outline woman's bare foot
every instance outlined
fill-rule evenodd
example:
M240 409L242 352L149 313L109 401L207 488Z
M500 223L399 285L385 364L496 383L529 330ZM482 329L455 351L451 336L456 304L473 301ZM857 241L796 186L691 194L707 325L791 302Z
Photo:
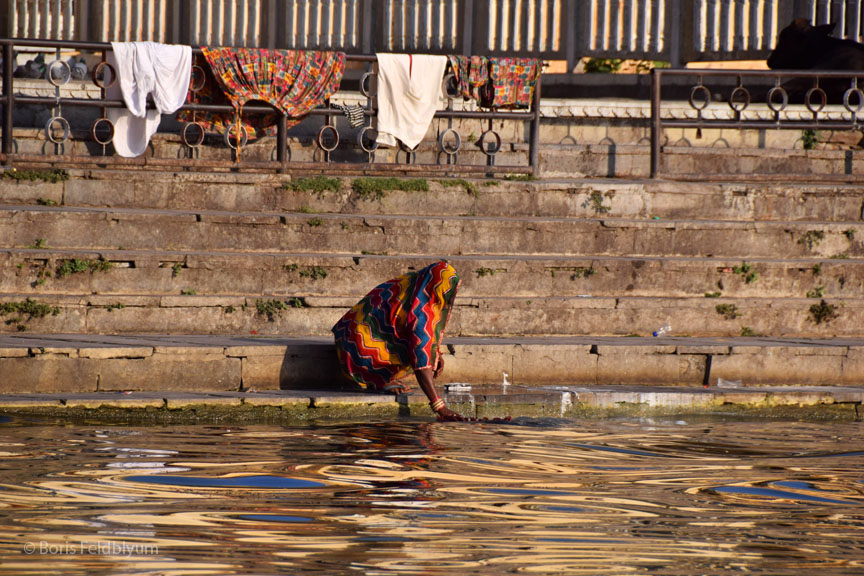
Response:
M380 392L397 395L410 393L411 388L399 381L396 381L384 387Z

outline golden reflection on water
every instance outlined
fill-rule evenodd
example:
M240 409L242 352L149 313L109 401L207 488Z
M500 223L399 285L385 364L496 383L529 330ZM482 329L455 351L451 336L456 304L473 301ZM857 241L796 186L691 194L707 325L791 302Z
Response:
M524 420L508 424L367 423L314 427L202 427L142 428L0 424L0 574L259 574L279 572L311 574L726 574L730 572L864 574L864 446L860 424L704 421L695 423L638 421L582 422Z

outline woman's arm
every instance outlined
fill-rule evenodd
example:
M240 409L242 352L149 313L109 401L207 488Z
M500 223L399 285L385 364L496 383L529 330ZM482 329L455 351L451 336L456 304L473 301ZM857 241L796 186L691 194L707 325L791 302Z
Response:
M459 414L447 408L444 404L443 400L440 399L434 386L433 371L430 367L414 371L416 378L420 387L426 395L432 408L437 414L438 419L442 421L463 421L467 420Z

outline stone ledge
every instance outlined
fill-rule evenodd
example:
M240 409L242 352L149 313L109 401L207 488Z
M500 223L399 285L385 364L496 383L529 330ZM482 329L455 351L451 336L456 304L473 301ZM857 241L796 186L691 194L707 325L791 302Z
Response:
M723 388L671 387L531 387L509 386L505 389L499 385L443 394L450 406L467 416L479 418L518 417L549 417L560 418L668 415L700 415L704 416L755 415L787 418L860 420L864 415L864 388L820 387ZM45 394L0 395L0 414L114 420L189 423L214 420L222 422L292 421L413 416L433 418L424 395L416 393L401 396L395 402L392 396L332 391L294 391L290 392L205 394L195 393L160 393Z
M864 369L864 340L855 338L819 340L768 338L604 337L530 337L508 338L453 337L447 339L447 370L439 383L467 382L476 386L500 383L506 370L512 383L527 387L560 386L627 386L676 386L699 387L707 383L715 386L719 379L742 382L744 386L840 386L859 387ZM211 394L254 390L266 394L282 391L332 390L342 382L331 339L318 338L182 335L8 335L0 335L0 394L27 391L38 393L150 392L156 394L197 392Z

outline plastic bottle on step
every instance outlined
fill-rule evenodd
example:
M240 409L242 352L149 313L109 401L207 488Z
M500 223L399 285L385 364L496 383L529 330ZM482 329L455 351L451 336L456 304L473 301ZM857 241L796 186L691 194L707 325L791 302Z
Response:
M667 323L656 331L652 332L652 336L657 337L667 335L671 332L671 325Z

